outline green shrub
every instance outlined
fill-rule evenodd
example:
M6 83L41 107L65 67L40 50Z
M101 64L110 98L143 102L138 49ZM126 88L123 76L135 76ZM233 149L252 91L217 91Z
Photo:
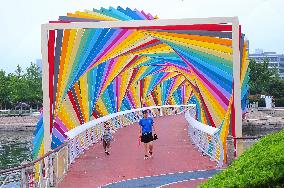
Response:
M284 107L284 97L280 98L275 98L275 106L278 107ZM283 90L283 92L284 92L284 91Z
M283 131L273 134L267 136L263 138L244 153L230 165L227 169L216 175L205 183L200 186L200 188L220 188L224 187L245 188L252 188L259 187L263 188L268 187L284 187L284 129Z

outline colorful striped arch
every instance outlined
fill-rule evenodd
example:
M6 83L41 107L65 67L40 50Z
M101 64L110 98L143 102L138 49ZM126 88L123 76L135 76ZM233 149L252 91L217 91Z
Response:
M34 143L35 147L34 158L43 150L43 134L51 133L51 148L55 148L63 143L66 138L65 132L69 131L77 126L84 126L84 123L109 114L145 106L156 106L170 104L184 104L195 103L197 110L197 119L201 122L216 127L222 127L221 136L224 142L229 130L232 126L232 134L236 135L235 112L240 110L244 113L246 108L248 89L248 77L247 44L241 31L241 27L237 25L238 36L234 35L234 26L233 21L237 18L230 18L232 22L227 22L223 18L167 20L160 20L153 16L142 11L111 7L107 9L103 8L96 10L70 13L65 16L60 16L58 21L52 21L42 26L42 35L44 110L44 115L39 122ZM238 82L241 91L234 91ZM234 67L240 67L239 72L234 73ZM237 47L234 48L234 41L237 41ZM240 104L236 105L236 98ZM44 125L45 130L40 129ZM49 146L45 146L47 151Z

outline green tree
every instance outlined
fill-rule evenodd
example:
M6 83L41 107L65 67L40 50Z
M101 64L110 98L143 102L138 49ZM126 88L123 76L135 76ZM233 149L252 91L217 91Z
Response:
M0 69L0 108L4 108L13 106L19 102L24 102L29 104L35 107L42 103L42 84L41 71L40 73L39 68L35 63L31 63L29 67L25 71L18 65L14 73L5 74L7 73Z
M35 105L42 102L42 87L41 74L37 65L31 62L30 66L26 69L26 73L25 75L27 91L26 95L27 99L27 100L31 105Z
M263 63L257 63L253 58L250 62L249 69L250 67L250 81L249 79L250 93L251 95L262 94L270 95L269 94L268 86L272 80L273 76L275 78L278 78L278 76L275 70L276 69L270 69L268 68L269 64L269 62L266 58Z
M9 79L4 70L0 70L0 104L1 108L5 108L5 110L8 105L9 105L10 101L10 92L9 88L10 90L8 83L9 85Z
M278 72L274 69L272 68L268 68L269 62L266 58L263 63L257 63L253 58L250 62L250 79L249 83L250 89L250 94L249 98L250 102L256 102L256 101L260 104L265 105L263 100L259 99L259 95L263 94L266 95L273 96L275 103L276 106L284 106L284 80L279 78Z

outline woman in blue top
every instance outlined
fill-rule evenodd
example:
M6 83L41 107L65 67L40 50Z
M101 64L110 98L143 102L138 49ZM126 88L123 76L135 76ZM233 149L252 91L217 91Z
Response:
M153 131L155 132L154 122L152 118L150 117L148 117L148 112L149 111L145 110L143 112L142 110L143 116L143 117L139 122L140 127L139 132L139 137L141 138L141 142L145 143L144 144L144 148L145 154L144 159L148 159L148 153L152 158L153 150Z

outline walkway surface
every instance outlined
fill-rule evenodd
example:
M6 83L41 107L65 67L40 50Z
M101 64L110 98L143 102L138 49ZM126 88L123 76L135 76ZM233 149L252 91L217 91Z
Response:
M201 155L194 146L190 143L187 130L187 123L183 115L170 116L157 118L154 119L159 139L154 142L154 156L148 160L144 160L143 145L139 145L138 138L138 124L131 125L117 131L114 136L114 140L111 144L111 154L107 157L103 150L102 144L96 144L77 159L71 166L67 175L59 185L59 188L73 188L78 187L82 188L93 187L157 187L195 187L219 171L216 167L216 163L209 160L209 158Z

